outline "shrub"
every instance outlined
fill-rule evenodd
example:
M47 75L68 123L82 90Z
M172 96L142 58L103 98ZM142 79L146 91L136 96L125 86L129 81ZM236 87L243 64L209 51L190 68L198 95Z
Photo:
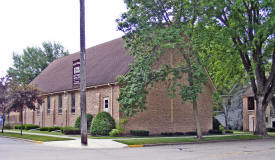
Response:
M267 128L267 130L266 128L267 132L275 132L275 128Z
M130 130L130 134L134 136L149 136L149 131L141 130Z
M63 127L61 131L62 131L62 133L67 135L68 134L80 134L80 129L72 127Z
M48 127L48 132L56 131L57 130L61 130L61 127L57 126L52 126L54 127Z
M110 133L108 134L113 137L117 136L121 136L123 134L122 130L118 129L112 129Z
M233 131L231 130L225 130L225 133L232 134L233 134Z
M21 129L21 125L15 125L14 128L17 129ZM24 125L23 124L22 129L24 129Z
M24 130L36 129L40 127L38 125L28 124L23 124L22 127L23 131ZM21 125L15 125L15 127L13 128L17 129L21 129Z
M221 125L219 125L219 129L220 131L225 132L225 128Z
M166 136L182 136L186 134L182 132L181 132L162 132L161 135Z
M99 113L95 116L95 117L92 122L91 128L90 129L91 135L109 135L109 132L113 129L115 128L115 122L114 120L109 113L105 112L101 112Z
M208 133L211 134L222 134L222 131L218 130L216 130L212 129L214 130L209 130Z
M29 124L25 124L24 127L25 130L36 129L40 127L37 125Z
M86 114L87 120L87 127L89 131L92 122L93 116L90 114ZM81 117L80 116L76 119L74 127L77 128L79 128L80 130L81 126Z
M189 131L191 132L187 132L184 134L190 136L197 135L197 132L193 131Z
M49 127L42 127L38 130L43 131L48 131L49 129Z
M161 135L166 136L174 136L174 133L170 132L162 132Z
M219 130L219 126L221 125L219 121L214 117L213 118L213 130Z
M4 129L13 129L13 128L10 123L6 123L4 127Z

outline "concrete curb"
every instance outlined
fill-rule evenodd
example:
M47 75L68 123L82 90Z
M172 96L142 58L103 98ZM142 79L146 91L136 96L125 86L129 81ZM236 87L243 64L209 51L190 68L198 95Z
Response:
M129 148L142 147L144 147L144 145L128 145L128 149Z
M181 145L196 144L212 143L228 142L244 141L260 140L267 139L275 139L275 138L271 138L267 137L268 138L261 138L253 139L237 140L224 140L208 141L192 142L188 142L172 143L167 143L151 144L144 144L143 147L150 147L159 146L174 145Z

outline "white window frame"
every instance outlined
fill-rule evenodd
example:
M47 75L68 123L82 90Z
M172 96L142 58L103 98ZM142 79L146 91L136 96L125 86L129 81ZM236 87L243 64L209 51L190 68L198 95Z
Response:
M104 98L103 101L103 109L106 113L107 112L109 111L109 98ZM107 100L108 102L108 108L105 108L105 100Z

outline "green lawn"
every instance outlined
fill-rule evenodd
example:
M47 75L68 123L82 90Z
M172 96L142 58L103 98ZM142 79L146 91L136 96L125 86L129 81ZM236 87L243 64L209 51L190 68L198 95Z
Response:
M23 130L23 132L32 133L39 133L44 134L59 135L64 135L60 132L50 132L46 131L32 130ZM15 131L20 132L20 129L11 129L8 131Z
M129 138L133 138L131 137L118 137L104 136L88 136L89 139L120 139Z
M194 142L198 142L213 141L217 141L236 140L244 140L257 139L262 138L261 136L249 135L238 135L234 136L226 136L208 137L204 137L203 139L199 140L196 138L183 138L185 137L179 138L152 138L140 139L122 140L115 140L115 141L129 145L135 145L154 144L160 144L175 143Z
M274 137L275 137L275 132L268 132L268 135Z
M18 138L26 139L30 140L39 141L45 142L52 141L58 141L71 140L73 139L67 138L53 137L47 136L31 135L27 134L23 134L22 136L18 133L0 133L0 136L4 136Z

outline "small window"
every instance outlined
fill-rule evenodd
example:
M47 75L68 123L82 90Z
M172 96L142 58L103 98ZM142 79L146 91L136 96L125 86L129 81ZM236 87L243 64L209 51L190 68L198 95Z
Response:
M107 112L109 108L109 102L108 98L104 98L104 111L106 111Z
M48 96L47 99L47 113L50 114L50 96Z
M58 109L58 113L62 113L62 95L59 95L59 102L58 100L59 104Z
M41 104L37 103L37 109L36 107L37 115L40 115L40 105Z
M248 97L248 110L254 110L255 108L254 98L252 97Z
M71 112L74 113L75 113L75 93L72 93L71 96Z

